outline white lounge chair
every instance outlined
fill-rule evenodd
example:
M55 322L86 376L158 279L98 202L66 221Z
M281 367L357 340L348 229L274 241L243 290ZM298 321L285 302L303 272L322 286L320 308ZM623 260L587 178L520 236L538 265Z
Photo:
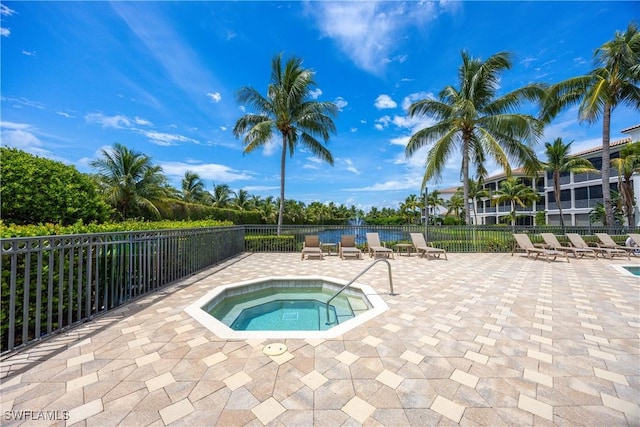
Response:
M545 242L545 248L550 249L572 253L577 259L578 256L583 257L589 255L594 256L592 257L597 258L597 254L592 248L588 247L584 248L580 248L572 246L563 246L558 240L556 236L552 233L540 233Z
M352 257L357 259L361 259L361 253L360 249L356 245L355 240L355 236L351 235L342 235L340 240L338 252L341 259L344 259L348 257Z
M425 257L429 260L431 255L435 258L440 258L441 255L444 255L444 259L448 260L446 252L444 249L434 247L426 242L424 235L421 233L410 233L411 239L414 247L416 251L420 256Z
M623 250L611 248L607 248L595 246L589 246L584 240L580 234L574 233L567 233L566 235L573 246L579 248L589 248L595 251L597 255L611 259L615 256L624 256L626 255L629 260L629 252Z
M599 247L604 248L623 250L630 254L636 255L635 250L636 248L629 246L625 246L617 244L609 234L605 233L595 233L596 237L601 241L598 244Z
M512 252L512 256L518 248L526 252L527 259L531 255L535 255L534 260L537 260L541 255L545 258L548 263L551 257L554 261L558 257L565 257L568 263L569 261L568 254L565 252L550 249L546 249L534 246L527 234L522 234L514 233L513 235L516 241L516 244Z
M301 259L304 260L306 255L308 259L312 257L317 257L315 258L323 259L323 255L319 238L319 236L315 235L306 235L305 238L302 251L301 252Z
M384 246L380 241L378 233L374 232L375 233L366 233L367 243L369 253L370 257L374 257L377 258L379 254L388 258L394 258L393 250Z

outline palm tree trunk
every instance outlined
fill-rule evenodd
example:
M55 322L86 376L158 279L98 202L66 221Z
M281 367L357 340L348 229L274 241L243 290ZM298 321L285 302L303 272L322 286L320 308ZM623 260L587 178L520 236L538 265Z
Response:
M610 130L611 108L609 104L604 105L603 120L603 130L602 139L603 143L602 154L602 164L601 169L602 183L603 203L605 210L605 215L607 224L610 228L614 223L613 211L611 199L610 180Z
M564 234L565 229L562 209L561 202L561 197L560 182L559 183L560 176L559 171L555 170L553 175L554 181L554 190L556 202L558 206L560 217L560 221L563 232Z
M283 133L282 151L281 158L281 168L280 191L280 203L278 220L277 233L278 237L281 233L283 221L285 202L285 197L284 199L285 191L285 173L286 151L287 146L286 141L286 137Z
M463 202L464 206L465 222L467 225L470 224L470 213L468 208L469 190L469 145L470 137L463 137L462 164L463 186Z

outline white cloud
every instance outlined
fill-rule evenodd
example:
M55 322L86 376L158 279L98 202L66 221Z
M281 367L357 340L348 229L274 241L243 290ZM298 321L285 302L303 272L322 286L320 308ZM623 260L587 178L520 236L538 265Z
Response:
M321 96L323 92L322 91L320 88L316 88L318 89L312 90L309 93L312 99L316 99L320 97L320 94Z
M178 134L172 134L154 131L149 131L138 129L133 129L138 133L143 135L149 139L153 143L157 145L164 146L171 146L176 145L180 142L185 142L198 143L198 141Z
M218 103L219 102L222 100L222 97L220 93L218 92L213 92L211 93L207 93L206 96L210 98L212 102Z
M85 116L85 120L90 123L95 123L99 124L104 128L113 128L117 129L128 128L132 125L132 121L128 117L121 115L107 116L101 113L90 113Z
M397 104L390 96L385 94L381 94L376 98L374 106L378 109L389 109L396 108Z
M201 179L210 180L217 182L226 182L226 183L243 180L251 179L252 177L249 173L242 171L235 170L228 166L217 164L197 164L182 162L158 162L157 164L162 167L165 174L172 177L183 177L186 171L191 171L197 173Z
M0 36L8 37L10 34L11 33L9 29L8 28L0 27Z
M389 62L388 57L401 63L407 58L403 55L391 55L398 45L399 32L405 32L407 26L420 26L429 21L436 18L438 11L443 8L436 3L428 1L412 2L353 2L306 2L307 9L315 18L322 34L334 40L343 52L348 55L357 66L374 74L381 74L385 64Z
M382 130L388 126L391 122L392 120L390 116L386 115L375 120L375 124L374 127L378 130Z
M134 124L145 126L151 126L152 124L150 121L139 117L135 117L133 121L136 123Z
M14 14L16 12L5 5L4 4L0 4L0 15L5 16L10 16Z
M348 159L342 159L346 167L346 170L353 173L357 175L360 175L360 171L356 168L351 159L347 158Z
M358 128L355 127L351 127L350 130L351 133L354 133L358 131Z
M357 192L378 191L394 191L403 190L414 189L419 186L419 183L411 182L408 180L390 180L383 182L374 184L370 186L358 188L351 188L346 190Z
M57 114L66 118L73 118L76 116L73 116L68 113L61 111L56 111L56 115Z
M220 130L225 131L227 130L227 127L225 126L220 126L220 128L219 126Z
M334 101L339 111L342 111L348 104L348 103L345 99L341 97L337 97Z
M30 51L22 50L21 54L22 53L24 55L34 57L36 56L36 52L34 51Z
M432 93L424 92L417 92L409 95L403 98L402 105L403 110L407 111L409 109L410 105L418 101L426 99L435 99Z

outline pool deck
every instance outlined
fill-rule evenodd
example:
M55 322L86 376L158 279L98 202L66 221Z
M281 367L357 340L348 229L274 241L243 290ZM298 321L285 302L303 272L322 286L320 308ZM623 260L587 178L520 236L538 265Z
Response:
M349 280L369 265L370 260L341 260L337 256L301 261L298 253L286 254L245 254L58 336L1 359L1 425L146 426L263 426L334 426L347 425L422 426L432 425L497 426L639 426L640 416L640 278L622 274L611 265L640 265L640 258L609 260L533 261L520 254L449 254L449 261L400 256L391 261L396 296L390 296L386 264L379 263L357 281L372 286L390 307L385 313L333 339L262 339L235 340L219 338L183 311L186 307L216 286L267 276L320 275ZM283 341L289 349L277 357L263 354L265 345ZM57 418L53 421L41 420L45 416Z

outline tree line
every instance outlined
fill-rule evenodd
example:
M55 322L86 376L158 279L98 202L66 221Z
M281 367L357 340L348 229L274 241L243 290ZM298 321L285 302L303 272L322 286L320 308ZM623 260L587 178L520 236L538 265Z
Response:
M210 192L196 173L186 172L180 189L172 188L160 166L154 165L150 157L116 143L90 164L97 172L86 179L70 171L54 174L50 168L42 182L52 186L41 191L28 180L38 176L23 154L3 148L1 203L4 221L19 223L50 221L55 222L121 220L132 218L156 219L180 213L184 220L197 213L198 219L218 214L220 209L254 213L244 219L237 217L236 222L247 220L278 224L278 234L283 224L344 222L350 218L366 218L369 223L415 222L425 201L412 194L397 209L373 209L366 214L357 208L312 202L308 206L301 202L285 199L286 158L301 147L332 165L333 157L326 145L336 129L334 121L339 108L333 103L314 99L314 71L302 67L302 59L294 57L284 62L281 54L274 57L271 64L271 77L265 96L249 85L238 90L237 99L249 112L237 120L232 133L243 141L244 153L250 154L276 138L281 139L280 198L253 196L244 190L232 191L227 184L215 185ZM503 95L498 94L501 74L512 67L511 52L499 52L482 61L463 50L456 83L442 88L437 97L416 101L408 109L409 117L424 116L434 125L415 131L404 150L407 157L415 156L423 146L428 148L422 190L430 180L440 178L447 161L458 150L462 155L462 192L446 204L448 215L468 224L472 215L465 202L482 197L483 181L487 177L486 162L489 157L502 167L508 179L497 192L496 203L510 203L515 221L515 204L523 204L537 196L523 193L522 184L511 178L512 167L522 167L529 176L536 177L540 171L549 170L557 178L561 172L592 170L592 166L569 156L570 143L559 140L545 143L547 162L537 158L534 148L544 129L558 114L573 105L578 105L579 120L592 123L602 120L602 163L603 223L614 224L615 209L609 184L610 165L620 170L620 197L623 214L630 215L633 194L628 187L630 176L639 169L638 153L631 148L623 160L610 161L610 125L612 112L621 104L640 111L640 35L633 21L624 32L617 31L612 39L594 50L594 69L587 74L550 85L532 83ZM16 172L7 166L7 159L19 159L27 169ZM523 114L520 109L537 104L538 114ZM438 195L427 195L427 205L438 207ZM57 213L52 203L43 201L45 195L60 201ZM559 200L558 178L553 180L555 197ZM74 180L76 186L72 190L64 185L66 179ZM48 211L37 218L40 206Z

